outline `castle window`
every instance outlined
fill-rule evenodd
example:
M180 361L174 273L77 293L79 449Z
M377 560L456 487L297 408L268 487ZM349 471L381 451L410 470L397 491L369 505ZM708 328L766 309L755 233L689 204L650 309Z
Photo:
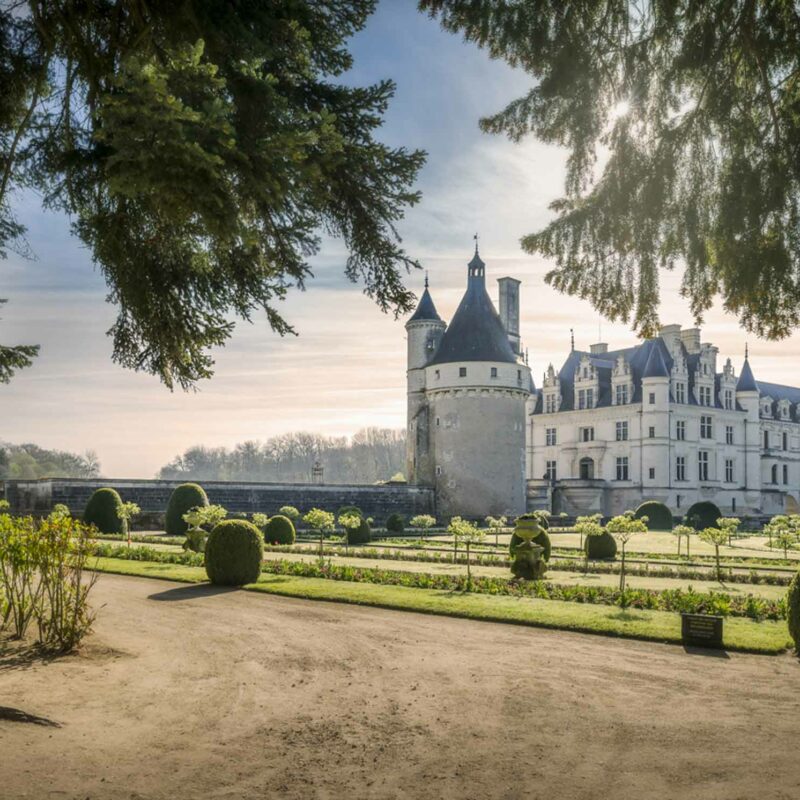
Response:
M705 481L709 480L709 455L708 451L698 451L698 480Z
M493 378L497 378L498 376L498 372L496 367L491 367L490 372L490 377Z
M681 495L677 494L679 495L676 495L676 508L680 508L681 504Z
M655 479L655 468L651 467L650 469L649 467L649 478L652 479L650 480Z
M466 377L467 375L467 368L465 367L459 367L459 377Z
M621 384L616 386L615 391L615 405L622 405L627 404L628 400L628 386L625 384Z
M788 465L784 464L782 468L782 472L783 482L784 485L788 484Z
M734 444L734 429L732 425L726 425L726 444L730 445Z
M685 404L685 385L682 381L675 384L675 397L676 403Z
M616 441L628 441L628 421L616 421Z
M442 474L442 470L441 466L436 466L435 470L435 474L438 476L440 476Z
M435 423L438 428L440 425L440 418L438 417L436 417Z
M724 395L724 405L725 409L729 410L733 410L733 394L731 390L725 390Z
M517 380L520 381L522 380L522 371L518 369L517 372Z
M545 480L553 482L557 480L557 462L554 460L547 460L546 463L546 470L544 476Z
M788 435L785 431L782 434L782 448L784 451L788 450Z
M676 439L681 441L685 440L686 436L686 422L683 420L677 420L676 423Z
M435 379L438 380L440 379L440 371L441 370L437 369L435 371Z
M557 443L557 437L556 428L546 428L546 446L555 446Z
M649 404L654 405L656 402L656 394L652 392L650 393L649 394Z
M777 464L773 464L771 468L771 484L778 484L778 474L777 470L778 470Z
M593 389L580 389L578 393L578 406L579 410L589 409L594 407L594 394Z
M676 480L681 481L686 481L685 460L685 456L678 456L676 459Z
M545 402L545 413L555 413L557 410L557 396L554 394L547 394Z
M584 427L579 429L579 440L583 442L588 442L594 440L594 427Z
M733 459L725 459L725 481L728 483L734 483L734 463Z
M769 431L765 430L764 432L763 443L764 449L768 449L769 447Z
M649 438L655 438L655 427L650 425L649 430Z
M732 498L731 503L731 508L732 512L736 513L736 498Z
M629 468L628 457L616 457L616 480L621 481L625 481L629 480Z
M700 419L700 438L711 439L712 437L712 420L711 416L702 415Z

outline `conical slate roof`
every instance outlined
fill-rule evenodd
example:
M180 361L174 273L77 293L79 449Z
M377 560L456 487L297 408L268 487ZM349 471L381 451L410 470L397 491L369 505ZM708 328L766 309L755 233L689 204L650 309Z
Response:
M657 377L669 377L669 372L662 356L660 347L656 346L652 346L644 369L642 373L642 379Z
M468 361L486 361L516 363L517 359L508 340L508 335L494 307L485 287L484 269L485 265L478 254L476 249L475 255L468 265L469 269L468 287L451 322L443 336L438 349L430 364L437 364Z
M749 364L749 361L746 356L736 387L736 392L753 391L759 391L758 385L754 378L752 371Z
M408 322L423 320L430 320L441 321L427 287L427 279L426 285L417 307L414 313Z

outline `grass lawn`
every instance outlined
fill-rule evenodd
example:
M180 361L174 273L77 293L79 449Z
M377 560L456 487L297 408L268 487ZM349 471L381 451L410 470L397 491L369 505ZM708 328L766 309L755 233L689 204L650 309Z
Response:
M257 583L247 586L248 590L292 597L350 603L426 613L665 642L681 643L680 616L674 613L642 610L623 611L617 607L582 604L561 601L506 597L328 580L263 574ZM724 643L727 649L769 654L781 653L792 645L785 622L756 622L740 618L727 618L724 622ZM205 569L198 567L98 558L97 571L194 583L206 582Z

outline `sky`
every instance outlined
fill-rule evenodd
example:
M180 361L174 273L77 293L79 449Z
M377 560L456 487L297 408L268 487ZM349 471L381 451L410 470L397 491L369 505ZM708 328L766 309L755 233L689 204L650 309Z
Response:
M405 321L386 314L342 276L347 253L340 241L327 240L312 264L315 275L304 292L292 291L280 308L300 336L281 338L270 330L264 318L239 323L228 345L214 351L215 375L195 392L168 391L155 377L126 370L111 362L112 342L106 334L116 315L105 299L108 289L86 250L71 234L67 216L41 210L40 198L30 194L16 198L17 216L26 226L35 261L12 256L0 263L0 297L8 297L0 322L2 344L39 343L42 351L32 368L19 372L8 386L0 385L0 440L75 451L95 450L106 477L152 477L160 467L192 445L227 446L301 429L340 437L368 426L405 427ZM346 80L360 85L391 77L398 87L379 138L390 144L427 150L428 158L417 183L423 198L399 226L406 250L428 269L432 296L442 318L450 320L466 285L466 269L478 231L488 286L496 301L496 279L509 274L521 280L521 334L537 386L550 361L559 368L568 354L571 327L579 350L603 340L613 349L635 343L628 325L604 322L587 302L559 294L543 282L551 263L522 252L518 240L551 220L548 204L563 193L565 151L531 140L518 144L479 131L478 118L496 111L529 88L530 79L461 40L416 11L414 0L384 0L366 27L351 42L356 64ZM738 373L747 340L756 379L789 384L800 352L800 335L777 343L759 340L740 329L737 320L716 307L704 319L702 340L719 345L721 359L731 357ZM661 322L694 325L686 302L679 295L679 272L662 276ZM425 276L415 271L407 283L419 295Z

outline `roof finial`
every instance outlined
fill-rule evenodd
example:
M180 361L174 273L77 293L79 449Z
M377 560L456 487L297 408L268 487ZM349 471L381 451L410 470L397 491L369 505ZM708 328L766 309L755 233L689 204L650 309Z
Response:
M478 244L479 236L477 232L476 232L473 237L475 241L475 254L478 255Z
M427 290L429 287L428 271L426 270L425 274L424 287Z
M746 341L745 346L745 360L748 360L748 344Z
M570 328L571 342L571 351L574 352L575 348L574 333L574 329Z

